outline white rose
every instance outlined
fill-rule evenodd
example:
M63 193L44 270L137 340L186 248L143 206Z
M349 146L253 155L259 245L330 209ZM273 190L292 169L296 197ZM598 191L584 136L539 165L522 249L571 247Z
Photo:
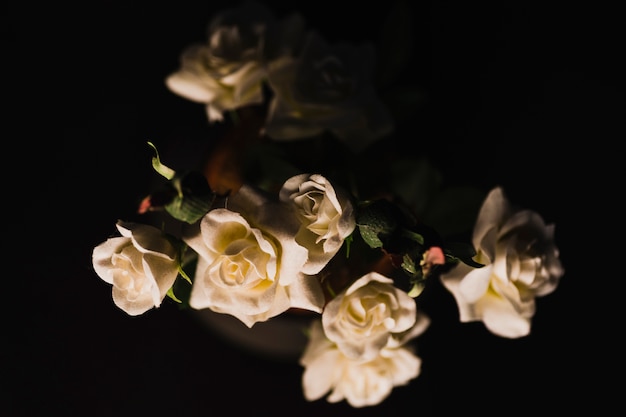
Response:
M139 315L154 307L159 307L167 292L173 285L178 274L179 261L178 250L164 234L161 230L153 226L119 221L116 226L122 236L110 238L94 248L92 255L93 267L98 276L106 282L112 285L112 293L114 304L130 315Z
M221 208L210 210L197 225L191 227L185 232L184 241L198 253L198 262L189 302L190 306L196 309L209 308L215 312L229 314L239 319L250 328L257 322L267 320L291 308L300 308L320 313L324 304L324 297L320 283L315 277L305 275L301 272L308 256L306 249L296 243L294 237L300 225L288 206L277 201L269 200L260 190L244 185L228 201L229 209Z
M554 225L546 225L538 214L529 210L516 210L511 208L500 187L496 187L489 193L482 206L473 233L472 241L477 253L474 259L485 266L481 268L475 268L460 263L447 273L442 274L441 279L444 285L454 296L458 305L461 322L482 321L489 331L502 337L515 338L528 335L531 327L531 320L536 310L535 298L553 292L564 272L559 259L559 253L554 241Z
M414 352L412 348L403 344L393 347L384 347L376 356L369 360L357 360L347 357L336 345L326 338L320 321L316 319L311 326L309 336L309 342L300 360L300 364L305 368L302 379L304 397L310 401L316 400L329 393L327 400L332 403L338 402L344 399L353 407L360 407L377 405L390 395L392 389L396 386L406 385L409 381L419 376L421 368L421 360ZM428 326L428 319L423 315L413 335L420 333Z
M220 74L221 67L213 68L206 64L210 62L211 50L210 46L200 45L193 45L185 50L181 57L181 69L166 78L166 85L173 92L191 101L205 104L207 116L210 122L221 121L225 111L233 110L248 105L258 104L262 102L262 81L265 77L265 70L257 61L242 62L236 66L232 66L224 76Z
M279 23L267 8L257 2L245 2L241 6L222 11L211 20L208 29L208 42L204 44L194 44L185 49L181 55L180 68L166 78L166 85L173 92L192 101L205 104L208 118L210 122L223 120L223 112L250 105L263 103L263 83L266 77L265 61L274 56L289 53L299 38L303 23L299 15L294 15Z
M279 195L281 201L291 204L295 210L301 224L295 239L302 246L308 249L309 257L302 272L308 274L316 274L329 262L342 246L344 241L353 231L356 224L352 202L349 195L342 188L336 188L324 177L320 175L301 174L290 178L284 183Z
M272 62L269 68L268 79L274 93L270 106L265 131L270 138L279 141L289 141L309 138L329 131L352 151L359 152L393 130L393 121L387 108L378 97L373 86L373 73L375 65L375 52L373 46L368 44L357 47L346 44L328 45L315 31L308 34L301 56L296 58L286 57Z
M393 285L393 280L375 272L371 272L361 277L330 301L326 306L322 314L322 321L326 335L332 342L336 343L341 351L348 357L354 359L368 360L376 357L385 346L396 346L404 333L416 324L417 316L417 309L415 300L406 293Z

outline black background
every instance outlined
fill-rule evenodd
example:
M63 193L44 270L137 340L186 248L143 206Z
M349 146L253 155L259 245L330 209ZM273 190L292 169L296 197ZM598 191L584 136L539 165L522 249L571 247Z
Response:
M130 317L111 304L110 287L97 277L91 267L91 249L112 233L116 219L131 215L153 178L145 142L171 143L208 134L203 108L170 93L162 80L178 67L178 57L184 46L204 39L205 27L213 12L235 3L186 1L165 3L92 1L78 5L5 5L3 14L4 134L5 230L4 323L2 349L2 416L72 415L99 416L163 415L198 416L292 414L304 416L455 415L468 412L489 415L602 410L614 396L621 361L612 359L623 327L618 303L610 302L624 277L621 258L624 116L621 25L616 12L601 5L542 2L411 2L415 53L410 72L429 98L413 124L416 145L440 151L449 161L453 178L503 186L512 201L540 212L547 222L556 224L556 240L566 272L557 291L539 300L531 335L517 340L502 340L488 333L479 323L459 324L452 298L440 293L441 304L431 306L433 324L419 340L422 374L408 386L398 388L379 406L354 410L345 403L306 402L300 386L301 368L295 363L275 363L247 353L225 342L170 302L140 317ZM351 6L329 1L298 3L266 2L278 15L297 10L329 40L362 40L374 36L391 3Z

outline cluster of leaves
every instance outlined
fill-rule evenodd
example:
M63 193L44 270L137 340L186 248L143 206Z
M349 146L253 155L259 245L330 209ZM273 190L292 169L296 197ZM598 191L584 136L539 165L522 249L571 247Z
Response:
M165 186L147 197L140 211L164 209L175 219L191 224L199 220L210 210L218 196L210 187L204 175L198 171L190 170L179 173L161 162L157 147L149 141L148 145L154 149L155 155L152 159L152 165L155 171L168 180Z
M400 206L384 199L374 201L361 203L358 208L356 221L360 235L370 248L378 248L391 257L393 265L399 268L408 276L411 289L410 294L415 297L420 294L425 285L426 280L438 265L433 265L434 268L421 268L426 252L434 248L440 248L445 258L444 266L462 262L475 267L483 266L472 259L477 254L472 246L463 242L445 243L441 236L432 228L425 224L418 221L414 215Z

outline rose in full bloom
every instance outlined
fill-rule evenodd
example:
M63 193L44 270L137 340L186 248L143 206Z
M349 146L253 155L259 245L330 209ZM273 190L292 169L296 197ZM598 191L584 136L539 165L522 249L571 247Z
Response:
M292 205L301 224L296 237L297 242L308 249L309 257L303 272L313 275L318 273L340 249L344 241L354 230L356 225L354 211L350 196L342 188L334 187L324 176L316 174L301 174L292 177L285 182L279 194L280 200Z
M555 289L564 272L559 257L559 252L554 240L554 224L546 225L540 215L530 210L514 209L505 197L501 188L496 186L488 195L481 208L474 228L472 241L477 253L473 259L486 266L476 269L461 262L447 273L442 274L441 279L444 285L455 297L462 322L482 321L489 331L502 337L516 338L528 335L531 327L531 319L535 313L536 307L535 298L549 294Z
M428 326L429 320L426 316L420 315L412 330L407 332L393 344L383 348L370 360L356 360L345 355L340 348L326 337L320 320L315 320L312 324L309 334L310 339L300 360L300 364L305 368L302 379L304 396L309 401L317 400L329 392L327 399L331 404L345 399L352 407L372 406L378 404L388 397L394 387L405 385L411 380L419 376L421 369L421 360L407 342L422 333Z
M289 53L300 37L304 24L301 17L295 14L279 22L268 9L259 3L248 1L238 7L222 11L212 19L208 27L208 42L193 44L186 48L181 55L180 68L166 78L166 85L173 92L189 100L205 104L208 118L210 122L223 120L224 111L237 109L244 106L263 103L263 84L266 78L266 60Z
M98 276L107 283L112 284L112 294L114 303L121 309L130 315L139 315L154 307L158 308L177 278L179 265L179 250L163 232L154 226L118 221L116 226L121 236L112 237L95 247L92 253L92 261L94 269Z
M415 300L405 292L394 286L393 280L376 272L370 272L360 278L327 303L322 315L322 322L326 336L339 347L345 356L352 359L369 360L377 356L382 348L396 344L399 337L415 325L417 318L417 309Z
M286 56L271 63L269 67L268 79L274 94L270 106L265 132L271 138L278 141L288 141L309 138L329 131L352 151L359 152L393 130L394 124L389 111L378 97L373 84L373 73L375 65L375 49L369 44L355 46L344 43L329 45L317 32L309 32L301 55L297 57Z
M301 272L307 259L307 249L295 242L295 235L300 225L292 210L286 204L270 199L259 190L244 184L228 201L227 207L210 210L196 225L189 226L182 239L198 254L198 262L189 301L190 306L196 309L208 308L216 312L228 314L238 318L249 327L278 315L291 308L304 309L320 313L324 304L324 295L320 284L316 277L306 275Z

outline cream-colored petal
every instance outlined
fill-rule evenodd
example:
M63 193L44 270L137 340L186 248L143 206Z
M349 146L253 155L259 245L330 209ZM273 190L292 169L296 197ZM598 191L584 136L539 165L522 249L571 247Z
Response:
M302 377L302 385L305 398L310 401L317 400L329 392L335 383L335 376L338 371L337 367L339 359L339 352L336 347L326 338L322 328L321 321L315 319L309 328L309 340L301 357L299 363L305 368Z
M209 122L216 122L225 120L223 115L224 109L223 109L215 104L217 103L210 103L205 106L205 111Z
M487 265L481 268L475 268L469 271L461 281L459 284L458 289L459 294L466 303L474 303L483 296L488 290L491 279L493 268L491 265Z
M155 306L159 306L169 290L173 285L178 275L178 264L173 260L162 255L164 254L154 253L156 254L146 254L143 261L144 263L143 267L146 275L149 279L155 283L153 296Z
M140 315L155 307L154 306L154 299L151 293L144 293L132 300L128 298L126 292L113 286L112 293L114 304L117 306L129 315L134 316Z
M306 399L310 401L316 400L322 397L330 391L335 383L334 376L336 372L340 354L336 348L329 348L320 353L314 359L310 361L304 370L302 377L302 383L303 393Z
M168 240L160 229L151 225L127 222L118 222L117 227L120 232L125 231L130 232L133 242L133 246L143 253L153 253L168 257L170 260L174 260L177 255L177 250L172 243Z
M282 255L280 262L280 285L287 286L294 282L302 271L308 255L307 250L296 242L295 235L299 227L299 222L289 207L282 202L271 200L261 191L244 184L239 190L229 201L229 207L244 214L250 221L252 225L258 225L269 234L273 236L280 242Z
M482 320L487 328L494 334L506 338L517 338L525 336L530 333L531 323L529 318L521 316L505 299L495 299L483 308Z
M221 87L217 84L213 82L210 82L208 78L200 78L194 74L184 71L180 71L168 76L165 81L167 87L173 92L189 100L200 103L209 103L215 100L221 93Z
M415 324L409 330L401 333L397 335L390 339L387 346L391 348L399 347L408 343L408 342L424 333L430 325L431 321L430 317L424 313L420 311L416 312L416 317Z
M112 265L111 263L111 259L114 253L119 253L123 247L131 244L131 240L126 237L115 237L106 240L94 248L92 254L92 264L96 273L101 279L109 284L113 284L113 276L111 272Z
M316 276L310 276L301 274L299 278L297 279L287 287L285 287L289 297L291 307L296 308L303 309L318 313L322 313L325 302L324 294L321 286Z
M491 245L495 244L496 235L493 234L494 229L497 229L509 215L509 204L505 197L501 187L495 187L489 192L482 205L479 211L478 217L474 227L472 241L475 248L482 248L486 240L489 246L483 247L488 256L492 259L491 255L493 251ZM493 236L488 239L485 237L490 234Z
M392 379L392 385L397 386L406 385L412 380L419 376L421 369L421 358L415 355L411 349L404 347L396 349L382 351L381 355L389 358L389 368Z

